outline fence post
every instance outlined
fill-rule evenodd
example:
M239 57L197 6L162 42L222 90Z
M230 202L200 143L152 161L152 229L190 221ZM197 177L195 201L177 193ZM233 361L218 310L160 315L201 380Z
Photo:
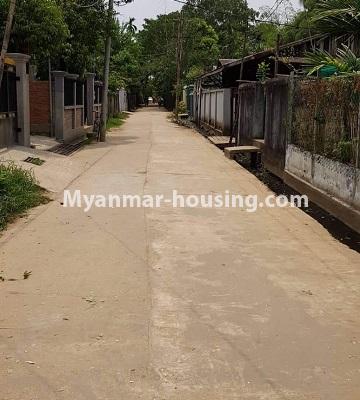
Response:
M53 74L55 82L54 85L54 126L54 130L55 136L57 140L63 140L64 136L63 127L64 129L64 77L68 74L63 71L52 71L52 76Z
M355 166L358 170L360 162L360 102L358 108L358 112L357 119L358 119L357 123L357 127L356 144L356 155Z
M94 89L95 74L93 73L88 73L85 75L86 79L86 87L87 87L86 91L87 101L86 100L87 108L87 114L86 116L88 125L93 125L94 123L94 98L95 94Z
M72 88L73 98L73 102L72 106L75 108L73 108L72 117L73 120L72 129L75 130L77 129L76 125L77 121L77 86L77 80L79 76L80 75L75 74L71 74L67 73L66 76L66 77L68 80L72 80ZM65 137L67 132L64 132L64 139L66 139Z
M16 76L18 80L16 84L17 102L17 116L19 133L18 140L19 144L23 146L30 146L30 114L29 91L29 77L28 70L27 66L30 59L29 55L18 53L8 53L7 56L14 60L16 65Z
M295 90L295 81L294 72L291 72L290 75L288 83L289 86L288 91L288 109L287 128L286 143L286 147L290 144L291 144L293 140L292 135L293 113L294 100Z

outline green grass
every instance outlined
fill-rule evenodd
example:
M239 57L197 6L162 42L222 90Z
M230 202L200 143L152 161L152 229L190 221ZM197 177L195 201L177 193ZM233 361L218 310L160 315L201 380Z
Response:
M124 123L126 118L128 117L126 113L121 113L116 116L111 118L110 117L107 123L107 130L114 128L119 127Z
M22 215L29 209L49 201L43 189L38 186L34 175L32 171L25 170L13 163L7 163L5 164L0 164L0 230L5 229L7 224L17 217Z

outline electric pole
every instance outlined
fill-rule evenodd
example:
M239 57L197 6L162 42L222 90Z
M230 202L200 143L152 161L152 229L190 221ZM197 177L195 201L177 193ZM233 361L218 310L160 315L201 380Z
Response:
M178 114L178 108L180 100L181 90L180 92L181 86L181 73L183 50L183 14L181 9L180 12L178 25L177 40L177 55L176 66L177 64L176 73L176 88L175 109L176 117Z
M103 86L102 110L101 115L101 128L100 141L105 143L106 139L106 128L108 116L108 99L109 77L110 64L111 48L111 28L113 20L114 0L109 0L108 13L108 17L106 29L107 38L106 36L105 55L104 75Z
M246 22L244 31L243 46L242 53L242 57L240 71L240 82L243 78L244 68L244 62L246 54L247 45L248 37L249 21L248 8L248 4L247 0L245 0L244 6L245 5L246 18Z
M1 87L2 79L3 77L5 58L8 48L13 20L15 12L16 0L10 0L9 9L5 28L3 41L0 58L0 89Z

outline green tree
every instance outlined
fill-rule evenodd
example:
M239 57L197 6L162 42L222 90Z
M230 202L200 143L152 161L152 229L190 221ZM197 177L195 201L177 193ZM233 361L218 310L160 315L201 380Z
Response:
M320 32L313 19L317 12L316 8L318 1L316 0L301 0L305 10L300 11L293 16L288 25L283 27L281 30L281 34L282 42L285 43L305 38Z
M60 66L70 72L82 75L86 71L96 72L102 69L103 65L104 41L106 21L106 9L104 0L93 2L89 7L89 1L69 0L56 0L63 14L65 23L69 30L69 34L66 43L63 48Z
M254 26L253 22L257 14L253 9L249 8L245 0L189 0L187 5L184 6L184 12L191 16L196 16L205 20L207 24L213 27L219 38L219 44L220 54L222 58L239 58L243 56L244 48L244 41L246 41L245 52L247 53L252 50L252 45L254 37Z
M135 21L132 18L128 23L124 24L116 23L113 31L112 52L110 74L110 82L109 86L111 91L121 88L125 88L134 93L140 92L141 88L141 67L140 63L141 55L141 48L137 39L136 26L132 23Z
M145 92L149 93L149 88L154 91L154 95L160 95L166 97L174 93L176 78L176 54L178 27L180 16L178 12L167 15L161 15L156 19L146 20L143 28L138 35L138 39L142 49L142 58L141 62L142 66L143 74L142 82L145 88ZM195 74L200 74L209 69L216 63L219 56L218 40L218 36L215 31L204 19L191 15L185 13L183 27L181 35L182 40L183 52L181 67L181 78L182 84L188 83Z
M48 57L54 58L61 56L66 41L69 37L70 32L64 18L62 10L58 5L55 0L18 0L11 40L9 46L9 51L31 54L33 63L37 63L42 65L47 62ZM8 0L0 0L0 20L4 22Z
M73 73L77 73L81 75L86 71L98 72L102 70L104 54L104 36L106 20L106 11L105 0L99 0L90 4L85 0L18 0L13 29L9 50L22 52L32 55L31 63L37 66L40 77L47 78L48 70L48 62L50 58L53 69L63 69ZM6 17L5 13L8 0L0 0L0 18L3 22Z

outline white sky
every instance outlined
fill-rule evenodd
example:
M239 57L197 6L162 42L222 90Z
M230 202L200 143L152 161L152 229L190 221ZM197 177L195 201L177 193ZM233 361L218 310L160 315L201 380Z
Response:
M130 17L134 17L136 20L136 26L141 27L143 22L145 18L151 18L155 17L160 14L163 14L175 11L181 8L181 4L177 3L173 0L133 0L133 3L117 8L120 13L119 18L122 21L127 21ZM248 0L249 6L255 9L265 5L272 6L276 0ZM299 6L299 0L291 0L296 8L300 7Z

